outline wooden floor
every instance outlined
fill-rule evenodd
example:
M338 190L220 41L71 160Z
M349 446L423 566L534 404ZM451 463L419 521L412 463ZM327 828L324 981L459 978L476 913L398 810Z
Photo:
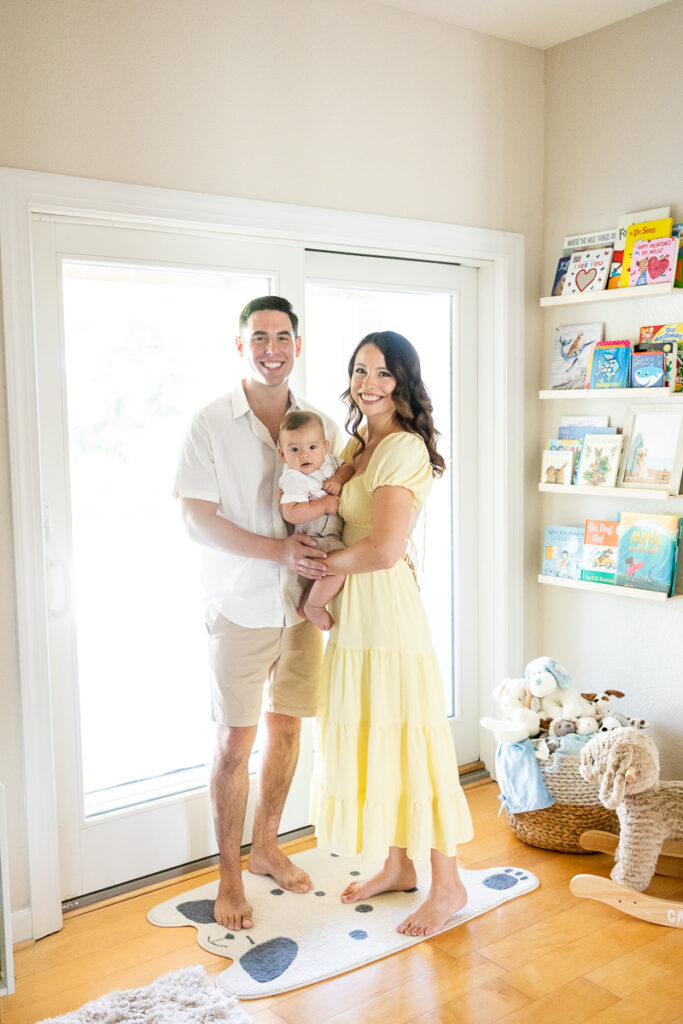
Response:
M258 1024L482 1024L497 1021L507 1024L579 1024L683 1024L683 931L640 922L594 901L575 899L567 889L574 873L609 874L612 860L604 855L568 855L531 849L517 840L498 811L497 787L491 783L466 790L475 823L475 840L460 849L460 863L467 868L516 865L533 871L542 883L535 892L493 910L461 926L356 971L282 996L242 1003ZM62 932L15 950L16 992L3 1000L4 1024L28 1024L69 1011L110 990L145 985L164 973L191 964L203 964L211 977L226 968L226 960L204 951L195 943L195 928L156 929L144 919L149 908L177 893L204 883L216 874L214 869L140 893L130 894L117 902L77 912L66 920ZM683 900L683 881L658 877L649 891Z

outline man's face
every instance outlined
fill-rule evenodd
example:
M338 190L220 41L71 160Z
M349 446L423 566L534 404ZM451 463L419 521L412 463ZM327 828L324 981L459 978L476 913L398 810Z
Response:
M236 342L237 348L242 358L246 360L250 379L269 387L277 387L289 378L295 360L300 353L301 337L294 338L291 321L286 313L275 310L261 310L251 315Z

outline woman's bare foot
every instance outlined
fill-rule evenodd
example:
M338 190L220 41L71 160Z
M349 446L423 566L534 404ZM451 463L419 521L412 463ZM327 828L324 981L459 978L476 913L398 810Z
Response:
M313 883L308 874L295 865L278 847L274 847L255 851L252 847L248 860L248 870L253 873L263 875L271 875L280 887L289 891L302 894L307 892L313 888Z
M341 894L341 901L347 904L369 899L384 892L409 890L415 887L417 880L417 876L412 862L406 858L403 863L394 863L390 857L379 873L370 879L350 883Z
M428 936L436 934L444 927L450 918L466 905L468 898L468 894L462 882L458 879L457 887L447 890L435 891L433 886L424 902L410 914L406 918L397 928L397 932L410 936Z
M323 631L329 630L333 626L334 621L325 607L316 606L307 601L303 605L303 615L316 626Z
M217 897L214 906L214 917L217 923L231 931L237 931L253 927L253 911L246 899L241 880L241 870L238 882L228 878L221 878Z

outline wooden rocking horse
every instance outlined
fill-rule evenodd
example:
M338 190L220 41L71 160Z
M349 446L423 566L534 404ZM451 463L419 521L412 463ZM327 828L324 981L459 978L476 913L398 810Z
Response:
M586 832L581 837L580 843L585 849L616 855L616 862L609 879L587 874L573 876L569 890L576 896L596 899L632 916L660 925L683 928L683 902L643 894L655 873L683 878L683 782L659 782L659 756L655 743L640 731L632 728L619 728L594 736L582 749L579 771L585 779L598 785L600 800L607 808L616 809L620 824L620 837L601 831Z

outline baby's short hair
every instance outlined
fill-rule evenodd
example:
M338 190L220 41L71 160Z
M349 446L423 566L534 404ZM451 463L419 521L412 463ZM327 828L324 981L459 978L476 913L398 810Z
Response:
M299 409L292 410L286 414L279 427L279 436L285 431L293 431L301 428L309 423L314 422L318 424L321 430L323 437L326 438L326 431L324 422L321 416L313 411Z

